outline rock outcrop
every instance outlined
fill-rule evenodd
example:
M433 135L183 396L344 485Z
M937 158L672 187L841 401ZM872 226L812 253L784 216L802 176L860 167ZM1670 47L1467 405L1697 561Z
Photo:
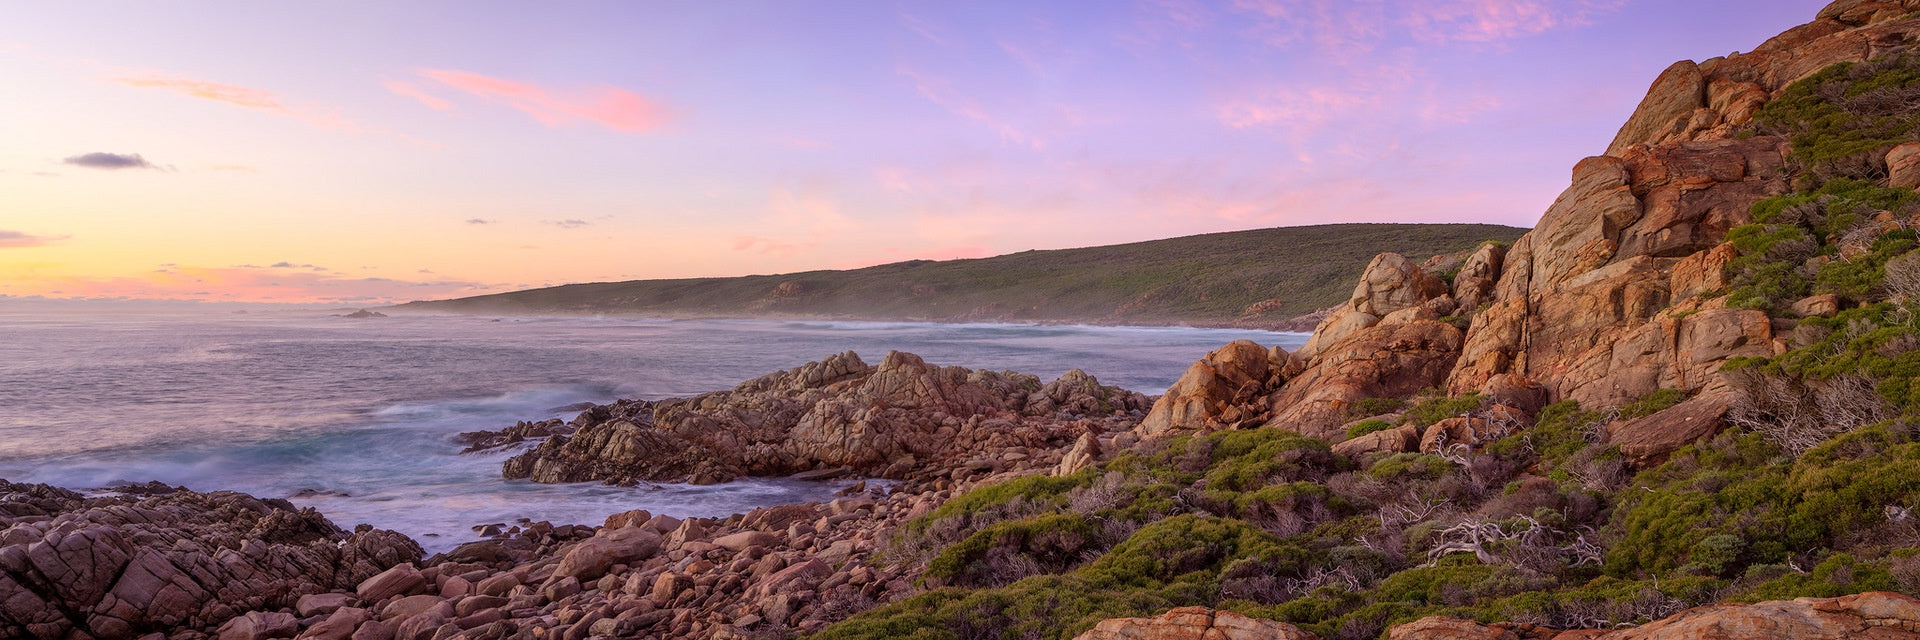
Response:
M1234 612L1203 607L1180 607L1151 618L1119 618L1102 621L1092 629L1077 636L1074 640L1319 640L1317 636L1282 622L1251 618Z
M303 596L352 588L391 566L420 560L420 547L400 534L371 529L351 534L340 530L311 509L297 510L282 500L262 500L232 492L199 493L156 486L142 487L139 495L91 498L53 487L0 482L0 592L0 638L92 637L101 639L134 638L161 631L177 638L219 629L221 637L287 637L291 616L245 615L254 610L291 609Z
M1573 169L1570 183L1530 232L1508 247L1485 245L1460 262L1450 286L1400 255L1382 254L1369 265L1348 302L1327 315L1301 349L1269 363L1280 369L1260 384L1228 384L1249 376L1223 376L1219 365L1258 351L1257 346L1235 347L1234 359L1211 353L1160 404L1139 434L1150 437L1176 430L1237 426L1249 415L1269 415L1266 426L1337 439L1353 402L1376 396L1402 397L1433 386L1453 395L1538 387L1545 403L1573 399L1592 411L1622 406L1659 389L1677 389L1694 398L1669 412L1608 429L1636 461L1648 462L1719 429L1730 399L1718 369L1731 357L1770 355L1780 342L1765 312L1727 306L1725 269L1739 254L1726 240L1729 229L1750 222L1753 203L1791 190L1787 140L1752 128L1756 112L1791 83L1836 63L1866 60L1920 44L1920 20L1903 19L1920 1L1833 3L1811 23L1787 31L1748 53L1673 65L1661 74L1604 154L1582 160ZM1894 184L1920 183L1920 145L1896 146L1885 160ZM1837 301L1808 299L1798 309L1801 316L1829 315L1838 309ZM1456 261L1437 257L1428 263L1442 269ZM1464 334L1442 318L1466 320Z
M732 390L657 402L626 401L590 410L574 421L571 435L557 434L504 464L503 475L548 483L596 480L619 484L646 481L720 482L744 475L776 476L826 468L844 468L863 474L897 479L945 474L954 466L993 468L1004 463L1031 460L1037 465L1056 465L1067 448L1098 419L1128 423L1149 406L1146 396L1104 385L1077 369L1046 385L1031 375L930 365L911 353L891 352L875 367L850 352L743 383ZM483 442L512 442L514 437L478 435Z
M1440 321L1441 309L1451 313L1455 306L1446 283L1398 254L1382 254L1372 261L1348 302L1323 320L1307 343L1291 354L1245 341L1234 342L1197 361L1155 405L1135 432L1144 439L1188 431L1265 425L1322 437L1335 437L1347 421L1349 405L1368 397L1398 397L1441 383L1452 369L1462 346L1462 333L1455 325ZM1477 251L1465 263L1490 259L1496 252ZM1474 267L1482 276L1493 272L1491 267Z

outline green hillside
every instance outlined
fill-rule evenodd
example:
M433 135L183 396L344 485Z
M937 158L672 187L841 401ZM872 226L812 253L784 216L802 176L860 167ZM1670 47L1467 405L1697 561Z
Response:
M620 313L674 315L777 315L880 319L1055 321L1271 325L1343 301L1369 259L1383 251L1399 252L1418 260L1434 255L1467 250L1486 240L1512 241L1526 230L1496 225L1462 224L1340 224L1217 233L1102 247L1024 252L981 259L903 262L851 270L734 277L577 284L476 297L401 305L403 310L481 313ZM1254 312L1249 307L1276 299Z

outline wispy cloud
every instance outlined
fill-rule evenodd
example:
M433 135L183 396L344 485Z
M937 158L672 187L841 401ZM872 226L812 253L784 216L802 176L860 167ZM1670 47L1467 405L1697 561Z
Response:
M268 90L157 73L111 77L112 82L133 87L159 89L187 96L270 113L295 118L317 127L359 132L374 132L341 116L332 109L310 104L290 104L273 92Z
M472 225L485 225L492 224L496 221L480 218L470 218L465 220L465 224Z
M1310 45L1327 56L1346 57L1371 52L1385 41L1401 35L1429 44L1468 43L1492 44L1538 35L1557 28L1584 25L1594 15L1614 11L1624 4L1624 0L1384 0L1354 2L1347 0L1233 0L1231 8L1250 21L1249 33L1273 46Z
M1585 0L1570 2L1550 2L1546 0L1428 0L1405 7L1403 23L1414 38L1430 43L1469 42L1487 43L1529 37L1560 27L1586 24L1591 15L1612 11L1624 4L1624 0Z
M589 225L590 223L584 220L578 219L565 219L561 220L552 220L546 221L546 224L568 229L584 227Z
M432 109L443 111L453 109L453 104L449 101L429 94L415 84L408 82L388 79L383 81L383 86L393 93L397 95L413 99Z
M546 126L557 127L583 122L627 133L639 133L659 130L671 120L671 111L663 103L620 88L608 86L595 86L574 90L559 90L532 83L504 79L466 71L434 69L422 69L417 72L425 78L472 96L502 103L527 114ZM386 87L395 93L417 99L439 100L401 82L401 89L389 82ZM405 93L412 88L417 95ZM431 107L436 103L423 100Z
M45 246L65 240L68 236L43 236L33 235L18 231L6 230L0 230L0 248L24 248Z
M139 154L120 154L105 152L93 152L65 158L62 162L69 165L87 168L108 170L131 169L162 169L151 163Z
M143 77L115 77L115 82L128 86L168 90L192 97L215 101L243 107L282 112L288 111L274 93L265 90L234 85L176 77L147 76Z

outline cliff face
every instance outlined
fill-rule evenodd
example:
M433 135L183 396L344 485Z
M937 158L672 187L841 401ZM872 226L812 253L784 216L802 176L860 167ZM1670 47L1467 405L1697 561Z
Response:
M1255 372L1236 349L1211 354L1168 392L1137 432L1145 437L1242 425L1257 415L1266 426L1337 439L1369 398L1403 398L1423 389L1496 398L1523 389L1543 389L1549 401L1574 400L1589 409L1615 408L1664 388L1686 393L1683 426L1658 421L1616 426L1615 439L1636 455L1655 456L1717 428L1733 398L1721 369L1730 358L1777 355L1793 346L1784 334L1794 326L1757 309L1729 306L1726 267L1741 254L1727 239L1729 230L1752 222L1755 202L1794 191L1793 178L1807 168L1791 158L1789 137L1755 125L1755 114L1790 85L1836 63L1865 61L1907 51L1920 37L1919 2L1845 1L1831 4L1811 23L1790 29L1748 53L1673 65L1661 74L1605 153L1576 163L1570 184L1530 231L1508 247L1482 245L1448 286L1400 255L1383 254L1370 264L1348 302L1320 323L1309 342L1294 353L1271 353ZM1217 371L1229 369L1262 379L1221 391ZM1884 170L1886 149L1867 161Z

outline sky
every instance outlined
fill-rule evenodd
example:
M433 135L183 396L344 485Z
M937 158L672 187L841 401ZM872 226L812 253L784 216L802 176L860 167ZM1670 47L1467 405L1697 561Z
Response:
M1559 192L1578 158L1601 153L1663 67L1747 50L1814 15L1825 1L1791 0L1281 0L564 2L0 2L0 275L0 296L361 304L444 298L575 282L778 273L1119 243L1232 230L1343 222L1473 222L1531 226Z

